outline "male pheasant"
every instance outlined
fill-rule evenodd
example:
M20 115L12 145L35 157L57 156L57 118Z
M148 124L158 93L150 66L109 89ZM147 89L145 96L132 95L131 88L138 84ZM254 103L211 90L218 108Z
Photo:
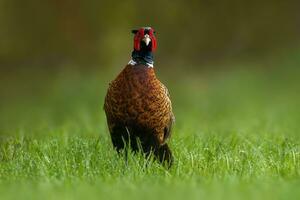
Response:
M157 46L154 29L150 27L144 27L137 30L133 30L134 38L134 49L132 53L132 58L118 76L110 84L105 98L104 109L106 114L109 130L114 148L119 152L128 146L134 151L142 150L147 155L152 152L160 162L171 166L173 159L172 154L166 142L171 134L171 128L175 118L172 111L172 107L170 97L167 89L156 77L153 65L153 53Z

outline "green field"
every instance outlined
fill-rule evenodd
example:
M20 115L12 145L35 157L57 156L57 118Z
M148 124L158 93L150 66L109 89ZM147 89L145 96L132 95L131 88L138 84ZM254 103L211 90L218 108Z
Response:
M140 154L134 155L130 154L127 162L113 151L108 132L102 107L105 93L108 83L121 68L114 68L110 71L82 72L67 67L60 71L34 72L23 70L1 78L0 125L0 199L81 199L85 198L112 199L219 199L300 199L300 90L299 71L300 61L297 55L290 58L280 59L260 63L250 62L219 68L217 64L210 66L210 70L198 70L193 67L179 66L175 69L165 69L157 64L157 75L169 88L176 117L173 135L169 142L175 157L174 165L169 171L151 159L147 161ZM261 65L269 65L261 69Z

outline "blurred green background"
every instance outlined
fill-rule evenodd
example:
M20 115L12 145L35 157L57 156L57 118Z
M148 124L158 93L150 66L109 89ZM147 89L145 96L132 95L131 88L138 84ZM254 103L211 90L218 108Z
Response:
M295 0L281 1L193 1L176 1L156 0L144 2L131 0L127 1L65 0L30 0L26 1L0 0L0 96L0 131L10 130L13 132L20 127L31 124L25 121L31 121L37 126L48 124L52 121L64 125L66 120L72 121L75 114L83 105L87 105L87 115L96 122L92 126L105 123L102 107L107 85L126 64L130 58L133 45L131 29L143 26L152 26L157 30L158 50L155 55L157 75L169 88L173 97L175 111L192 108L187 97L195 95L202 100L206 99L200 93L209 92L219 81L228 84L228 92L222 96L224 102L231 102L231 84L239 85L237 94L245 99L253 99L253 104L258 100L257 95L242 91L251 85L252 90L266 95L266 100L273 96L286 97L286 102L290 101L298 84L300 44L300 16L299 12L300 2ZM264 87L253 86L260 81ZM244 81L251 77L249 83ZM45 119L43 123L36 121ZM227 90L221 87L217 90ZM282 86L279 91L277 86Z
M0 0L0 65L7 68L37 66L43 68L47 67L51 68L58 67L63 63L79 64L85 68L94 67L98 69L108 68L115 64L125 63L132 48L132 36L129 30L142 26L153 26L157 31L158 45L157 62L175 64L179 62L190 65L197 64L197 68L201 67L200 63L221 61L225 59L249 59L263 56L275 52L297 47L300 40L300 17L299 12L300 2L296 0L278 1L238 1L234 0L222 1L215 1L193 0L187 2L182 0L169 1L165 0L154 0L145 2L133 0L121 1L113 0L107 1L89 0L85 1L73 0L30 0L26 1L8 0Z
M152 26L157 30L158 50L155 55L156 68L159 78L170 88L176 110L191 108L186 97L210 90L213 85L224 80L224 83L230 85L233 80L241 80L234 83L241 86L237 95L257 101L256 95L243 92L247 76L251 77L250 86L257 82L264 82L265 90L251 86L258 92L273 96L286 97L286 102L290 101L290 95L298 83L297 79L300 48L300 17L299 12L300 2L295 0L283 1L209 1L150 1L146 2L134 1L102 1L90 0L86 1L32 0L25 1L1 0L0 11L0 112L0 131L13 130L12 132L32 121L36 126L40 124L49 124L51 120L64 126L66 120L72 121L74 115L85 103L89 106L86 114L97 122L103 124L105 120L101 109L107 85L125 65L129 60L133 45L133 37L129 30L142 26ZM282 85L280 91L272 90L277 84ZM226 96L222 97L226 103L226 97L231 98L230 89ZM290 91L288 95L279 93ZM46 119L43 123L36 120ZM198 96L202 101L205 96Z

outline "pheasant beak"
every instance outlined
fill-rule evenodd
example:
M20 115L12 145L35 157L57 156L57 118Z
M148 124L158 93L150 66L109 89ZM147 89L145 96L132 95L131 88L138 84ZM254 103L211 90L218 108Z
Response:
M145 42L146 46L148 46L151 41L151 39L149 35L147 34L145 34L144 39L143 37L142 41Z

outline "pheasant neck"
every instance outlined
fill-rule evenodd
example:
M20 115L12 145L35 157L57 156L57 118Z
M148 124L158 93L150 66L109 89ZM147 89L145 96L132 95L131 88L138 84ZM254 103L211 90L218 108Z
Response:
M130 65L134 65L141 64L145 65L149 67L153 67L154 62L153 59L153 53L150 51L138 51L134 50L132 53L132 58L130 62L129 63Z

